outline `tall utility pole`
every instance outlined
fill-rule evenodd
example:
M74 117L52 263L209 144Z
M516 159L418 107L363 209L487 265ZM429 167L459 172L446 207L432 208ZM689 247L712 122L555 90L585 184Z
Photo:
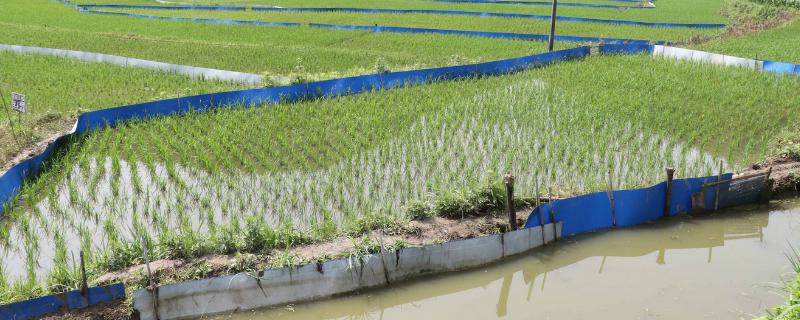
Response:
M557 10L558 0L551 0L553 1L552 6L552 11L550 28L549 41L549 51L553 51L554 44L555 38L555 32L556 24Z

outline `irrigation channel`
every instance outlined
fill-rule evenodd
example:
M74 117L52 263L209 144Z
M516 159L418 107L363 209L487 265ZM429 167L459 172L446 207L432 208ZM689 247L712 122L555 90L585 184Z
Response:
M800 200L773 201L768 207L754 205L689 216L683 215L637 227L602 231L564 239L528 254L492 266L444 276L425 278L379 290L312 303L220 316L213 319L445 319L530 319L533 315L538 319L724 319L752 318L785 300L784 283L794 276L789 258L792 249L789 245L800 242Z

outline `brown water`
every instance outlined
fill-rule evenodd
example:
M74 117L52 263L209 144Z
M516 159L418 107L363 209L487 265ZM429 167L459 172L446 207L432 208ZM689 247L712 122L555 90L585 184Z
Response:
M791 280L794 275L786 255L791 251L790 244L800 247L800 201L795 200L759 207L740 208L710 214L680 217L635 228L614 230L574 237L499 264L466 272L424 279L356 295L274 309L254 311L224 316L219 319L564 319L748 319L763 314L765 309L784 302L783 281Z

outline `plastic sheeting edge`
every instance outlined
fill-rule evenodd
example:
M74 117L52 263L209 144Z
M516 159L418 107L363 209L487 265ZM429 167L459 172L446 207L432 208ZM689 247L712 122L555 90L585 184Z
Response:
M122 299L125 297L125 287L123 283L118 283L110 285L88 288L86 297L82 296L80 290L76 290L17 302L0 306L0 318L22 320L35 318L60 311L65 309L70 310L76 310L99 304Z

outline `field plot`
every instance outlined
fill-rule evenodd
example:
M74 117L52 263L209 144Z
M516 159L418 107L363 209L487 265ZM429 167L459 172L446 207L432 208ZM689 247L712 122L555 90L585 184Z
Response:
M0 43L95 52L193 66L261 74L301 82L372 73L389 70L394 71L470 63L539 53L546 49L545 43L455 36L384 34L357 31L339 31L305 28L259 27L166 22L83 14L66 5L46 0L9 0L0 2L0 11L16 13L4 16L0 25L5 32L0 33ZM2 53L3 64L16 67L0 69L0 85L4 92L19 91L30 95L33 115L25 118L26 129L20 135L20 143L14 142L5 118L0 124L0 158L4 163L25 147L58 131L70 129L70 120L78 112L184 95L231 90L239 86L224 84L200 83L194 84L176 77L161 77L152 72L70 62L45 58L21 58ZM73 84L83 82L87 84L77 88ZM46 84L42 79L54 79ZM264 86L281 84L268 82Z
M677 178L709 175L741 168L768 156L770 139L792 127L800 115L800 78L636 55L632 56L595 56L504 76L436 83L327 99L269 105L233 105L210 112L135 121L76 137L50 160L41 173L27 181L19 196L6 205L0 228L0 304L79 287L79 271L74 257L85 252L91 285L106 273L143 263L143 245L149 247L149 259L194 259L216 255L256 254L274 267L296 264L290 247L348 237L353 241L373 229L404 225L411 220L435 216L457 219L503 207L502 174L515 174L517 199L522 202L544 195L563 197L596 191L642 187L663 181L665 167L675 167ZM347 76L467 64L546 52L546 43L447 35L378 33L360 31L167 21L84 13L71 6L48 0L0 0L1 26L0 43L88 51L179 64L275 76L295 84ZM26 116L19 144L5 121L0 124L0 161L6 162L27 145L65 128L78 112L165 98L239 89L241 84L193 80L176 75L54 58L0 53L0 89L27 93L32 112ZM126 9L101 8L96 10L157 16L467 30L543 34L548 32L547 20L424 14L306 13L239 11ZM711 38L726 38L699 46L703 49L747 57L797 62L796 41L784 45L798 29L798 21L775 30L728 40L726 29L663 28L591 23L559 22L560 35L696 42ZM676 23L733 23L722 14L728 7L749 0L657 0L655 9L559 8L561 16ZM398 0L177 0L183 2L280 6L455 10L504 13L549 14L549 6ZM150 0L75 0L81 4L168 5ZM570 0L582 3L633 5L637 3L599 0ZM556 43L556 49L574 47L578 43ZM208 273L186 275L186 279L208 277ZM265 80L264 87L283 84Z
M711 42L696 46L694 49L722 53L737 56L799 64L800 62L800 42L795 39L796 35L800 32L800 20L795 19L789 20L786 24L776 28L748 35L725 39Z
M115 130L103 130L83 138L63 153L52 167L26 188L3 226L7 296L25 295L26 290L37 290L35 278L51 284L75 285L71 264L66 257L80 248L89 253L93 275L140 262L140 241L151 243L154 258L191 258L216 253L257 252L359 232L429 214L460 216L471 197L494 199L492 188L500 173L515 172L522 198L552 190L561 196L606 189L609 170L614 174L615 188L633 188L662 180L664 166L676 166L680 177L714 174L719 160L724 160L726 170L737 166L764 153L763 142L798 114L799 79L636 56L632 57L601 57L503 77L446 83L301 103L228 110L132 123ZM703 79L700 85L688 85L692 79Z
M24 92L28 98L28 112L21 118L22 126L17 125L15 114L14 125L10 126L5 111L0 116L0 163L5 164L20 147L43 139L55 133L70 129L78 113L121 105L175 97L230 90L243 87L238 84L215 81L200 81L174 74L95 63L79 62L67 59L53 57L20 55L0 51L0 81L0 91L7 95L14 91Z
M307 28L263 27L158 21L106 16L80 13L71 7L53 1L41 0L10 0L0 3L0 11L18 13L6 17L0 24L6 32L0 34L0 43L57 48L104 53L185 65L243 72L283 75L298 74L310 80L331 78L375 72L377 63L392 70L405 70L501 59L543 52L547 44L535 42L453 36L390 34L358 31L339 31Z
M623 9L562 7L558 9L559 15L585 17L604 19L615 19L660 22L691 23L728 23L727 19L719 14L724 1L720 0L699 1L683 0L657 0L657 9ZM183 2L260 5L290 7L343 7L366 8L421 9L456 10L511 13L550 14L551 9L547 6L514 5L504 4L469 3L453 3L417 0L316 0L309 1L277 0L191 0L175 2ZM160 5L151 0L80 0L74 2L86 4L94 3L117 4ZM571 0L566 2L591 2L618 5L635 5L635 3L608 1L599 1Z
M460 30L545 34L549 31L549 21L517 18L483 17L466 19L462 16L423 14L374 14L333 12L325 13L292 12L191 10L179 11L172 10L114 9L100 8L95 10L111 12L126 12L151 16L220 19L229 19L276 22L316 23L373 26L392 26ZM721 33L723 29L663 28L659 28L593 23L559 22L559 33L564 35L673 41L685 41L694 37L715 35Z

